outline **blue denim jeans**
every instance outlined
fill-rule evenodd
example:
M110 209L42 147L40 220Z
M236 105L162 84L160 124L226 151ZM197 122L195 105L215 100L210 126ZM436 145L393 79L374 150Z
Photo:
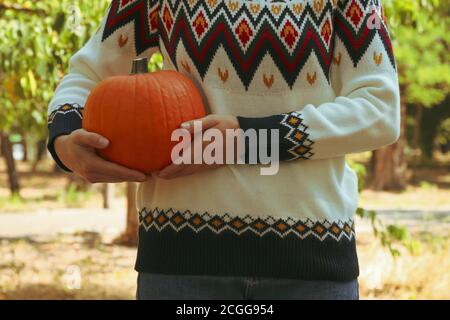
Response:
M291 279L280 279L249 277L192 276L188 275L171 275L144 273L139 273L138 278L136 298L140 300L258 300L275 300L279 299L288 300L359 300L359 288L357 279L349 282L319 281L311 281Z

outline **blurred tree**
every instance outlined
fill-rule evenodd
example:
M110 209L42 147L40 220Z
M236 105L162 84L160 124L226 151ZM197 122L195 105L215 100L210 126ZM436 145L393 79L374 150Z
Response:
M136 202L137 183L131 182L126 184L127 206L127 221L125 230L114 242L118 244L129 246L136 246L138 243L138 214Z
M423 108L422 116L420 118L417 126L421 128L420 132L417 137L418 141L417 145L421 150L421 161L426 164L428 163L432 163L433 157L433 152L437 143L444 145L450 143L450 126L446 128L445 123L450 124L450 94L445 100L431 108ZM440 138L443 141L435 141Z
M36 149L41 149L42 141L47 135L46 125L47 111L47 106L59 81L67 71L70 56L80 48L95 31L101 18L110 0L93 1L81 0L75 2L80 10L73 7L73 1L68 0L52 1L48 0L44 1L17 0L13 1L0 0L0 57L0 82L3 89L0 92L0 131L3 135L20 134L22 139L27 138L32 142ZM12 175L16 175L14 166L8 161L8 172Z
M19 195L20 187L18 178L17 173L15 169L15 164L13 156L13 147L8 135L0 134L0 141L2 154L5 160L8 173L8 180L11 193L12 196Z
M114 199L115 188L115 184L105 183L102 187L103 204L103 208L106 209L110 209L112 205L113 197Z
M384 5L394 41L395 52L398 66L400 86L402 95L402 135L396 144L373 152L372 167L372 189L403 189L406 185L406 162L405 151L407 147L406 132L408 119L406 109L408 105L415 105L421 108L430 108L441 103L449 93L450 79L450 62L449 51L450 35L448 31L450 26L448 13L450 8L450 2L446 0L384 0ZM414 120L416 141L420 135L423 112L420 111Z
M36 168L38 160L43 156L43 141L47 135L46 125L47 107L57 85L68 70L68 63L70 58L96 31L110 1L106 0L97 1L83 0L76 1L76 7L73 1L69 0L54 1L50 0L37 1L23 0L10 1L6 0L0 0L0 69L0 82L5 90L0 91L0 131L5 135L4 139L8 139L8 135L18 133L31 139L36 148L35 162L32 167ZM133 186L128 185L128 213L129 221L126 234L129 243L137 242L137 218L130 209L134 204L134 197L131 193ZM18 181L13 159L6 156L11 181L17 181L11 186L11 190L17 193ZM151 60L150 71L156 71L162 67L162 55L154 55ZM105 188L104 206L108 206L108 197L111 193ZM8 152L8 145L5 145L3 152Z

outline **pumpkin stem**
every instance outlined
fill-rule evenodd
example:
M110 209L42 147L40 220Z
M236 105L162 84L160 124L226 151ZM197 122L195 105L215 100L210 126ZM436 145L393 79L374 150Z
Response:
M146 58L138 58L133 60L131 74L141 74L148 73L148 59Z

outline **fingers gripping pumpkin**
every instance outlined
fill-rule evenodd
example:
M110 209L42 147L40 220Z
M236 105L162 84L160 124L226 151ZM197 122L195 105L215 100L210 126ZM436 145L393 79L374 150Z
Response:
M134 74L123 76L116 76L106 79L98 84L92 91L86 103L83 115L83 129L97 133L107 138L110 142L108 147L98 151L101 156L110 161L148 174L160 170L171 163L171 150L177 142L171 142L171 135L174 130L180 127L181 123L206 116L202 97L194 83L187 76L175 71L162 71L146 73L147 65L146 58L135 62L133 68Z

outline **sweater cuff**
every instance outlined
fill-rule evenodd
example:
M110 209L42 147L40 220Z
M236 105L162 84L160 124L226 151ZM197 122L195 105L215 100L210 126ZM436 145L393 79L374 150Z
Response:
M267 150L270 150L271 145L278 145L279 151L279 157L280 161L286 161L300 159L309 159L313 156L312 147L314 142L310 139L310 135L302 117L300 112L291 112L291 113L275 115L267 117L253 118L241 117L237 117L241 128L244 132L250 129L254 129L258 133L260 129L272 130L275 129L279 130L279 141L271 141L271 135L268 131L267 138ZM246 138L245 145L245 157L247 163L249 157L248 152L253 149L258 149L258 163L259 161L259 149L260 145L259 136L258 134L258 148L251 148L250 142Z
M55 150L54 143L56 138L62 135L69 135L73 131L82 128L82 110L84 109L77 104L66 104L61 106L60 106L51 113L48 118L48 123L49 137L47 146L48 150L56 163L63 170L67 172L73 172L65 166L59 158Z

